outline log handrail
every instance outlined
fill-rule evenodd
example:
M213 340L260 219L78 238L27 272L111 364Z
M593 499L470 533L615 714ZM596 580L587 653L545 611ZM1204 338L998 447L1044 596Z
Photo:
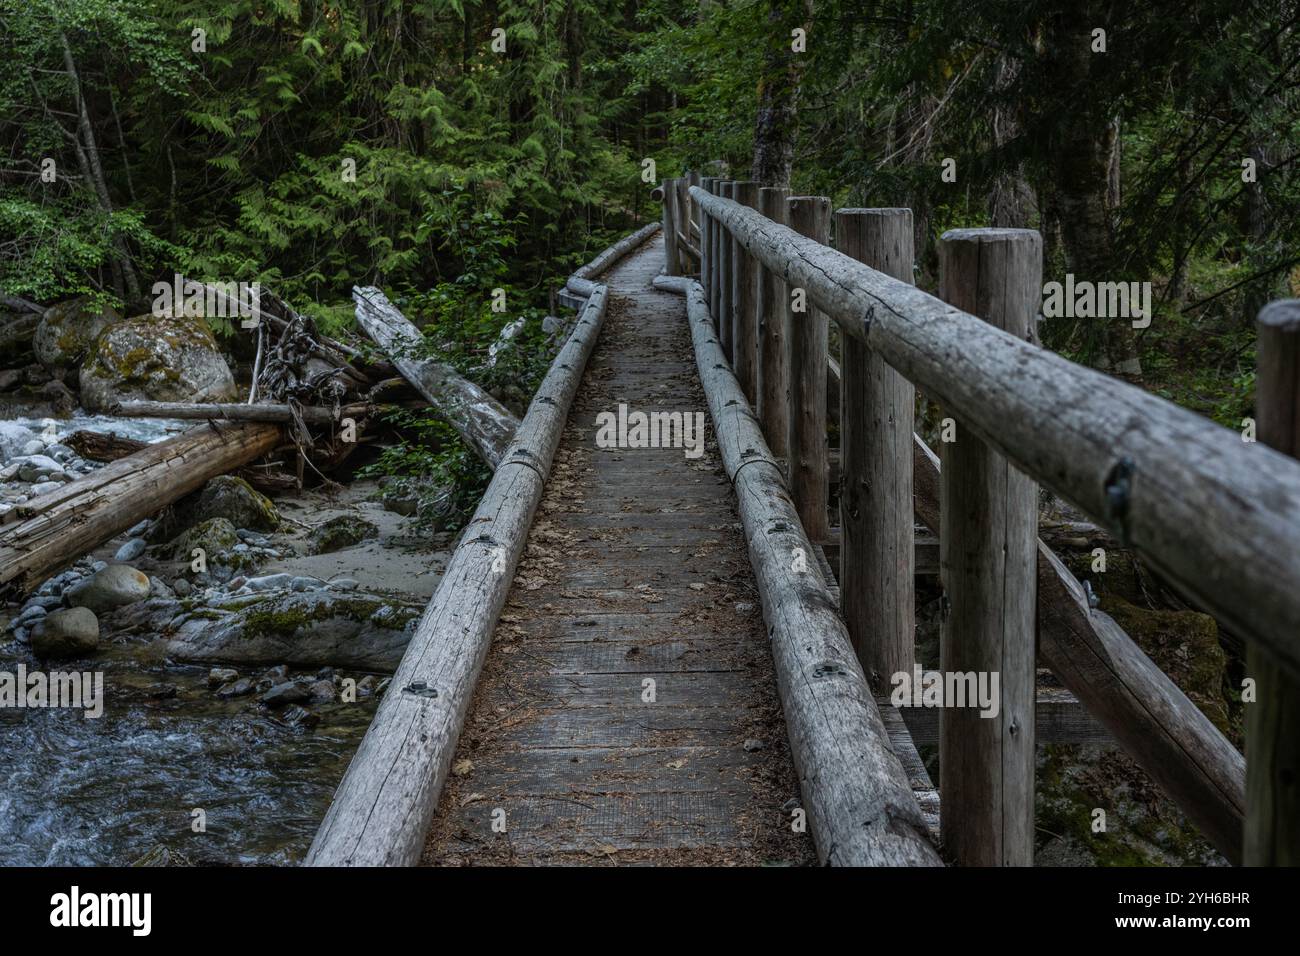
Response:
M963 427L1042 484L1079 506L1165 575L1178 588L1274 662L1288 686L1300 676L1300 594L1300 469L1294 461L1178 406L1035 346L1032 330L1021 338L1000 332L978 318L910 286L909 277L891 270L893 278L735 202L719 197L706 179L704 189L690 189L691 206L714 244L731 245L827 313L838 325L846 348L863 347L942 405ZM1050 668L1233 864L1243 860L1243 825L1259 833L1286 794L1266 795L1262 785L1246 799L1246 761L1231 743L1108 616L1089 607L1083 589L1050 549L1037 542L1038 659ZM915 514L937 530L941 498L937 457L918 440L914 460L894 467L916 471ZM731 276L707 262L699 273L707 302L725 293ZM1269 850L1255 849L1256 861L1285 859L1290 838L1275 827ZM862 545L840 551L844 563L863 559ZM791 386L782 413L795 415L798 406Z
M885 275L738 204L693 187L691 197L713 219L736 236L745 250L808 294L840 327L841 333L866 343L902 374L960 417L964 425L1036 480L1077 505L1185 589L1231 629L1266 646L1296 674L1300 666L1300 463L1141 389L1075 363L1000 330L912 286Z

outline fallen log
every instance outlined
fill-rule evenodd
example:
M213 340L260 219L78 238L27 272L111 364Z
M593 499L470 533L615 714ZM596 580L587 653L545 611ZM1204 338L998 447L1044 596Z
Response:
M697 366L709 406L725 470L734 485L752 566L758 581L791 748L819 858L823 863L844 866L941 866L906 773L890 745L887 732L844 625L823 582L812 564L813 549L789 494L779 463L771 454L758 423L721 350L701 285L659 276L654 288L685 292ZM791 573L791 562L801 554L808 560L809 571Z
M0 294L0 304L9 309L21 312L36 313L39 319L40 314L44 312L44 307L36 303L18 296L6 294Z
M335 795L304 862L310 866L405 866L418 861L501 610L511 586L574 395L603 323L607 293L602 285L589 300L564 348L557 354L448 565L438 589L419 622L386 694Z
M390 358L402 374L455 430L460 437L493 469L497 467L519 423L509 410L479 386L466 379L448 365L431 360L412 357L409 353L421 340L419 332L379 289L372 287L353 287L357 322Z
M1231 863L1241 862L1245 800L1245 760L1232 744L1110 616L1090 607L1083 587L1045 543L1038 541L1038 652L1041 659ZM913 436L913 471L915 514L934 533L940 532L939 460L919 437Z
M147 447L149 443L119 436L114 433L106 434L85 430L78 430L67 437L63 442L81 457L88 460L100 462L112 462L140 451Z
M354 404L341 407L337 415L331 408L306 406L295 409L287 404L182 403L144 401L118 402L106 411L108 415L124 417L164 418L188 420L221 420L287 423L295 420L295 411L305 424L320 425L336 423L347 417L360 417L376 410L376 406L365 404Z
M26 592L99 545L203 485L210 478L230 472L276 447L282 436L281 426L259 423L207 424L147 447L49 493L15 507L0 518L0 592L11 590Z

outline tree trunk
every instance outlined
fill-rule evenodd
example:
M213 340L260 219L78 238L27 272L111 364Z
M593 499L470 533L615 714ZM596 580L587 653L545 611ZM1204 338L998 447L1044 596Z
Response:
M421 340L418 331L384 295L379 289L372 287L353 287L357 322L391 359L401 373L430 403L438 414L446 420L485 463L495 470L519 423L513 414L483 389L460 375L447 364L410 356L411 347Z
M1080 280L1096 282L1119 280L1108 272L1115 267L1112 197L1118 198L1117 166L1111 183L1118 126L1113 113L1092 91L1091 71L1106 69L1105 58L1113 53L1092 53L1092 28L1105 19L1092 14L1090 4L1081 4L1053 20L1048 35L1046 76L1054 83L1062 100L1077 105L1062 115L1059 139L1052 151L1053 180L1067 267ZM1102 319L1085 319L1085 340L1096 354L1097 366L1134 382L1142 380L1135 335L1129 320L1117 317Z
M797 108L803 69L803 54L794 52L792 32L795 28L809 29L813 11L813 0L769 0L767 40L762 73L758 86L758 99L751 178L764 186L789 186L792 167L796 132Z

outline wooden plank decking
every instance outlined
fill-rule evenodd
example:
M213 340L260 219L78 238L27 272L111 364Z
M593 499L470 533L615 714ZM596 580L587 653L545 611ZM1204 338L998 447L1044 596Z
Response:
M716 864L810 863L816 859L808 833L793 833L787 801L798 804L799 790L789 751L757 594L728 481L722 471L709 421L704 457L689 460L682 449L597 449L595 418L625 402L631 410L701 412L709 415L696 373L683 299L650 287L664 259L661 237L620 263L605 278L612 295L604 329L583 381L459 743L453 770L428 838L423 863L438 865L586 862ZM646 680L654 680L655 702L645 702Z

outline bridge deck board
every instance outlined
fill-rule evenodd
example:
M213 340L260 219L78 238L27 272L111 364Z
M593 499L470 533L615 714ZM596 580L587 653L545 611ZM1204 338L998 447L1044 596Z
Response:
M798 796L757 595L729 483L723 474L711 430L703 458L687 459L682 448L596 449L595 415L626 402L630 409L708 413L695 368L683 300L650 287L664 259L661 239L617 265L607 277L612 296L604 330L577 396L537 519L488 657L423 857L427 864L660 863L808 863L816 860L809 835L793 833L783 803ZM646 678L655 680L655 703L642 701ZM496 809L505 810L503 833L492 829Z

